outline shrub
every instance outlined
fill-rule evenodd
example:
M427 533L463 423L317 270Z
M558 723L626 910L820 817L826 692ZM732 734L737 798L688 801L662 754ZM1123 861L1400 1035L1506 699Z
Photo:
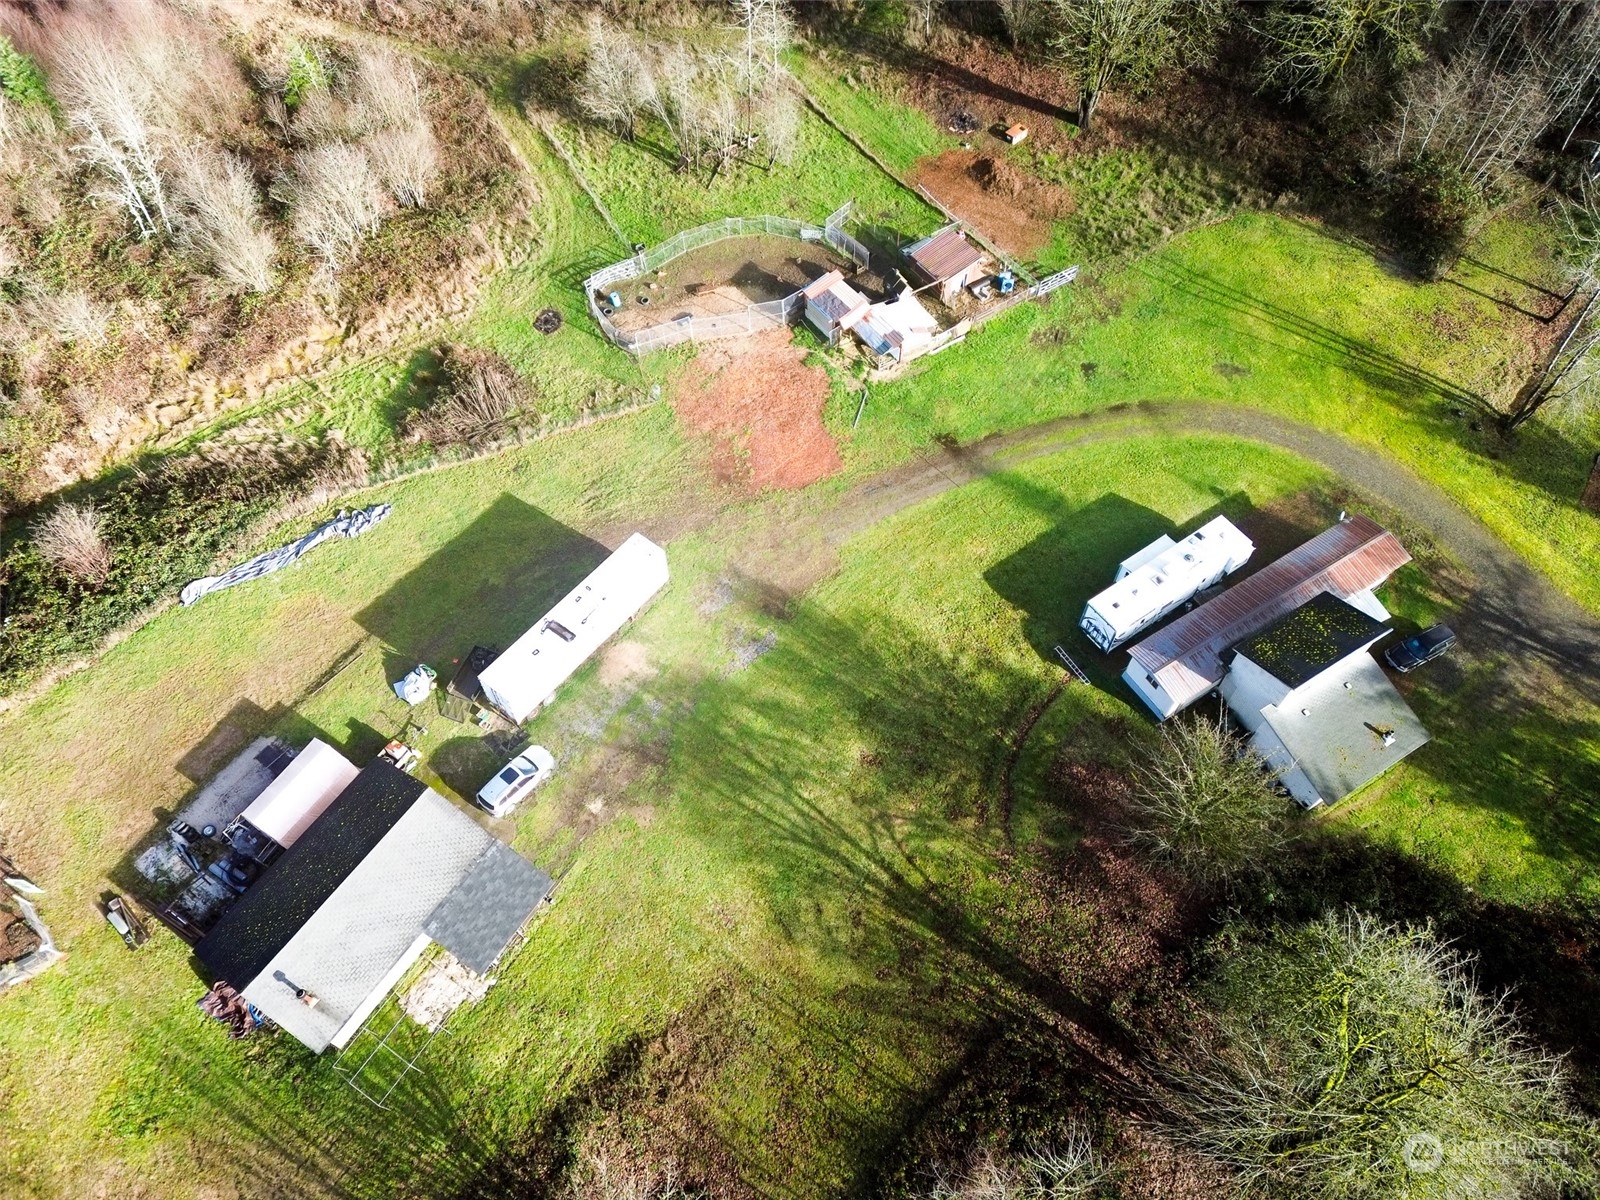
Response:
M233 288L261 293L270 289L273 282L272 264L276 248L273 237L263 224L255 185L248 166L238 156L206 147L190 150L176 176L175 187L178 202L175 218L178 244L209 261L221 279Z
M38 553L48 562L79 582L91 585L104 584L111 567L110 547L101 532L99 516L93 506L64 503L57 507L42 522L32 538Z
M112 311L109 306L95 301L81 290L33 297L24 307L31 324L64 344L100 345L109 335Z
M0 103L8 102L19 107L38 106L44 108L54 108L54 103L44 75L31 57L18 51L10 40L0 34Z
M216 556L251 526L337 466L343 447L324 443L226 461L190 458L134 474L96 498L97 528L110 549L110 565L103 583L93 589L52 565L37 539L12 539L0 557L0 579L8 599L4 622L0 627L0 694L18 689L64 658L92 651L108 635L213 566Z
M1471 234L1473 223L1483 208L1483 199L1459 171L1430 156L1398 169L1389 179L1387 225L1396 249L1412 270L1425 279L1438 279L1451 268L1463 252Z
M424 207L428 189L438 169L438 147L430 128L423 122L402 127L380 130L364 143L377 174L394 200L403 207Z
M528 408L531 397L526 383L504 359L492 351L479 348L456 348L446 350L441 370L442 378L432 403L409 414L404 427L405 437L441 448L483 445L511 429L517 416Z
M1132 843L1199 880L1218 880L1259 865L1286 841L1285 807L1260 759L1246 750L1243 742L1219 721L1201 717L1175 720L1162 727L1162 741L1135 766L1130 810Z
M959 1170L938 1169L933 1186L924 1193L925 1200L1081 1200L1112 1195L1110 1169L1087 1136L1075 1129L1061 1147L1036 1147L1012 1153L1002 1153L988 1149L977 1151Z
M347 260L361 240L376 230L383 218L383 190L368 154L362 147L341 142L308 149L295 155L293 172L279 179L277 194L290 208L293 227L297 237L323 257L329 268L336 269Z

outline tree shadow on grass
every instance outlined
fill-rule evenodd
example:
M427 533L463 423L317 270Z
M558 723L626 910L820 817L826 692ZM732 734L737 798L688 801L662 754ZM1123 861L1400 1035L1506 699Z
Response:
M1366 382L1370 387L1414 409L1419 419L1428 419L1432 434L1450 439L1474 456L1490 458L1523 482L1536 486L1562 508L1576 509L1592 455L1547 421L1530 422L1510 438L1501 438L1496 423L1500 412L1487 398L1440 375L1296 312L1163 256L1154 256L1135 268L1148 278L1238 319L1234 326L1267 344L1320 365L1336 367Z

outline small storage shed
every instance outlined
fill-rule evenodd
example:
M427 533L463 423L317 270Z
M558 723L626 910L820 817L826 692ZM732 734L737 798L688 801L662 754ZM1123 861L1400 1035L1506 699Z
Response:
M483 700L518 725L551 698L562 683L629 620L669 581L666 551L636 532L478 676Z
M938 327L938 322L921 304L913 293L907 290L894 300L871 305L864 319L855 327L856 335L875 352L905 362L915 357L929 345Z
M1200 592L1242 566L1253 553L1254 543L1226 518L1218 516L1177 543L1165 534L1119 565L1115 583L1088 601L1080 620L1080 628L1097 647L1107 652L1156 622Z
M289 764L283 771L240 815L240 819L284 848L292 847L297 840L359 774L359 770L334 748L319 739L313 739Z
M836 344L841 332L852 328L865 317L869 306L867 298L845 281L841 272L833 270L816 279L803 290L805 316L808 322L828 339L830 344Z
M950 224L933 235L909 246L905 252L920 274L930 282L937 284L940 299L948 304L961 290L988 274L989 258L985 252L970 242L957 224Z

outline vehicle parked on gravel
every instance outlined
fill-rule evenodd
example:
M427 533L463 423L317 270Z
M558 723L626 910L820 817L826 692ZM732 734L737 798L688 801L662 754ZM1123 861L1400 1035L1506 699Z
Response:
M1407 673L1447 653L1456 644L1456 634L1445 624L1436 624L1428 629L1394 644L1385 651L1385 659L1392 668L1401 673Z

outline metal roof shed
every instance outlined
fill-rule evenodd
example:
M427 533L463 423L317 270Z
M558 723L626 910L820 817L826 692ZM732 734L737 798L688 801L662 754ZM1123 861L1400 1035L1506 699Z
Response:
M484 699L514 722L520 723L552 697L557 689L667 583L669 576L665 550L636 532L478 676Z

